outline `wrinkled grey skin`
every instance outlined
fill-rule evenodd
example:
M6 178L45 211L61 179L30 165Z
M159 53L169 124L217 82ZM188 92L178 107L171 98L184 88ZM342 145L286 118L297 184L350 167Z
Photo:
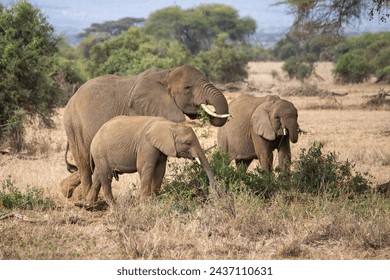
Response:
M83 196L85 197L91 187L92 181L89 157L91 141L98 130L105 122L118 115L135 116L133 115L160 116L177 123L185 121L185 115L191 118L197 118L200 104L209 104L215 106L215 113L220 115L228 114L228 104L223 94L209 82L201 72L187 65L170 69L151 69L132 77L122 77L110 75L94 78L83 85L68 102L64 114L64 125L70 149L75 160L76 166L69 164L66 160L68 171L75 172L60 182L63 194L70 198L77 187L81 182ZM228 118L211 117L210 121L213 126L223 126Z
M272 170L273 160L273 150L278 150L279 164L282 170L288 170L291 160L291 156L290 141L295 144L298 140L298 132L299 126L297 121L298 115L297 109L292 103L277 96L271 95L264 97L256 97L248 95L243 95L230 103L229 108L232 118L223 127L218 128L217 137L217 142L220 149L228 154L230 158L235 160L237 164L244 164L245 168L249 166L253 159L258 159L263 170ZM287 135L282 135L283 128L287 130Z
M153 195L158 194L165 173L167 157L175 157L193 159L197 158L205 170L211 186L214 186L214 178L208 162L198 140L192 128L183 124L178 124L161 117L135 116L131 117L125 116L119 116L112 119L103 125L96 134L91 144L91 166L93 173L92 181L93 181L92 187L87 196L86 203L89 205L97 201L99 190L102 185L106 202L113 203L113 197L111 189L111 182L113 177L118 178L118 174L138 172L140 176L141 184L141 195Z

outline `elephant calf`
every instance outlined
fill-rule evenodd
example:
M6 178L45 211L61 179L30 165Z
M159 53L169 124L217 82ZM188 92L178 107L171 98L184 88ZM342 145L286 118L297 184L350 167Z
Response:
M282 170L288 170L291 160L290 141L295 144L298 140L298 136L299 126L297 121L298 117L298 112L294 105L290 102L273 95L262 97L257 97L249 95L244 95L228 104L230 112L233 117L229 122L222 127L218 129L217 138L217 142L220 149L228 154L231 159L235 159L237 164L243 164L247 168L253 159L259 159L262 169L268 170L272 170L273 158L273 150L278 150L279 156L279 164Z
M161 186L166 167L167 156L192 159L197 159L205 170L209 179L210 186L214 186L214 178L208 162L198 140L192 128L183 124L173 122L161 117L139 116L118 116L105 123L99 130L93 138L90 149L90 161L93 174L92 179L92 187L87 196L87 205L96 202L100 188L102 185L105 198L109 203L113 203L113 197L111 187L112 177L118 178L118 174L138 172L140 176L141 184L141 195L148 195L157 194Z

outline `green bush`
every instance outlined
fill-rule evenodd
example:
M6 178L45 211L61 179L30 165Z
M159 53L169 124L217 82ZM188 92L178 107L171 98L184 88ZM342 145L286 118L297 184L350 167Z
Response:
M334 56L337 64L334 73L338 82L350 82L357 83L365 81L372 75L376 76L380 80L386 82L390 81L386 77L384 69L390 65L390 32L383 32L374 34L368 33L355 37L350 38L334 47Z
M272 172L265 171L258 167L251 171L245 172L244 166L233 167L230 163L228 156L220 151L216 151L211 154L210 165L215 177L217 184L221 185L226 191L238 194L244 190L249 191L265 199L269 198L279 192L284 192L295 191L311 195L321 195L328 194L332 197L343 195L350 198L359 195L368 193L371 189L371 182L367 179L368 175L353 171L355 166L348 161L343 162L339 161L337 156L333 151L326 154L322 153L323 143L315 143L308 149L302 149L298 159L292 165L292 171L288 172L284 172L277 169ZM172 202L181 209L192 210L196 208L196 203L206 200L208 193L208 180L206 174L201 166L196 163L191 163L183 169L175 168L173 179L165 181L161 197L163 200Z
M208 51L201 51L193 60L194 66L201 70L211 81L221 83L242 81L248 76L247 65L250 57L243 46L237 43L228 43L227 40L228 39L227 34L223 33L219 34L218 38L212 48Z
M39 209L43 210L54 209L55 205L52 199L47 197L43 197L43 190L35 187L27 187L26 193L22 193L15 185L16 184L9 178L2 181L2 187L0 191L0 206L1 206L7 209L15 209L13 208L28 210L35 209Z
M58 38L54 34L54 30L40 11L26 1L18 1L12 7L7 8L0 4L0 102L1 106L0 115L0 142L10 139L11 147L18 151L22 148L24 128L29 116L36 116L41 119L43 124L49 126L53 124L51 118L58 101L59 92L53 84L50 75L56 60Z
M294 164L294 170L291 174L293 184L302 192L308 192L314 194L318 194L330 192L337 194L344 192L349 193L361 194L370 191L370 181L363 175L357 172L354 172L354 165L348 161L342 162L338 161L338 157L333 151L326 154L322 153L323 143L315 143L308 149L302 149L298 159Z
M151 36L144 33L138 28L134 27L118 36L96 44L92 47L90 51L89 70L92 76L97 76L107 74L130 75L137 74L152 67L165 68L169 68L181 65L187 63L190 59L190 55L185 46L174 40L169 41L164 39L158 40Z
M387 83L390 83L390 66L388 66L378 71L378 80L383 81Z
M370 75L371 71L369 63L367 59L363 56L356 53L346 53L339 58L335 67L333 71L336 76L336 81L343 83L359 83L364 81L368 79Z
M85 81L89 79L86 67L86 60L82 58L81 54L74 48L70 46L62 39L59 44L59 52L57 55L57 59L50 76L54 81L56 86L61 92L58 103L59 106L65 106L70 98Z
M290 57L290 58L286 60L282 67L283 70L288 73L289 78L291 79L296 78L301 81L302 81L308 77L309 77L313 70L313 64L309 62L305 62L305 61L299 58L295 57Z

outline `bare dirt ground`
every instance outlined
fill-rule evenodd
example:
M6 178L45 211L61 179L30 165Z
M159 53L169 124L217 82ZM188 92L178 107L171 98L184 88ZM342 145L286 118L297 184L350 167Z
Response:
M44 194L54 200L58 208L48 211L23 211L13 210L14 215L8 219L0 220L0 259L204 259L288 259L292 258L315 259L367 259L390 258L390 244L390 234L383 236L383 230L389 232L389 228L378 229L368 220L336 208L329 208L319 200L314 202L312 212L294 205L288 209L280 208L278 198L270 205L259 204L249 196L235 199L233 215L226 207L233 204L227 200L223 203L199 209L194 213L182 213L169 210L157 201L139 201L127 198L129 192L136 190L139 182L138 174L125 174L119 182L113 182L113 195L123 202L116 211L88 212L72 205L77 198L65 199L60 192L59 183L67 174L64 159L66 139L62 124L63 109L59 109L55 121L57 125L55 130L38 129L35 125L30 127L27 134L26 150L18 155L0 154L0 181L10 178L22 190L29 186L44 188ZM355 163L357 172L367 172L373 176L372 180L376 185L390 180L390 110L386 107L375 110L362 108L362 104L381 90L390 91L390 86L371 82L354 85L338 85L333 82L331 63L319 63L316 67L317 75L304 84L287 79L281 70L282 62L250 63L248 83L239 85L238 91L224 93L230 102L242 94L252 94L260 96L267 94L277 94L294 103L298 109L300 126L309 133L301 135L297 144L292 145L293 161L300 151L318 140L325 143L325 151L335 151L342 160L349 160ZM201 127L194 125L195 130L205 149L216 144L216 129L212 127ZM299 87L325 91L342 95L301 96L291 95ZM343 227L352 234L336 233L336 228ZM0 207L0 216L10 212ZM367 237L352 238L358 232ZM185 160L171 160L171 162L185 163ZM388 219L382 222L389 224Z

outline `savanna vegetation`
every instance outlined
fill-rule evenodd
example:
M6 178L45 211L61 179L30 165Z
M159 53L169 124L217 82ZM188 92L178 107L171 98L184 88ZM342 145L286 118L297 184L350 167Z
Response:
M202 5L186 10L176 6L156 11L146 19L129 17L115 21L93 24L81 33L79 45L71 46L58 36L41 11L26 1L20 1L8 7L0 5L0 162L0 259L386 259L390 258L390 204L387 183L390 163L389 134L390 33L366 34L345 39L342 29L352 18L377 13L385 22L388 18L384 1L285 1L297 17L290 32L270 50L251 43L251 36L256 30L256 22L250 18L241 18L236 10L226 5ZM170 160L162 192L157 198L143 200L138 197L138 174L121 176L121 181L113 183L114 195L118 199L116 209L89 212L74 206L75 200L65 199L60 192L59 181L67 175L63 158L66 140L62 125L62 108L82 83L95 76L106 74L132 75L152 67L173 67L186 63L199 68L215 83L243 82L232 93L224 92L228 100L239 98L241 93L284 95L298 107L300 125L308 131L292 149L293 161L290 172L264 172L253 164L247 173L227 160L227 156L210 147L207 154L217 181L218 198L209 197L207 177L200 166L188 161ZM202 121L191 122L205 148L215 145L215 130ZM332 10L332 18L322 16ZM258 62L262 60L284 62Z

